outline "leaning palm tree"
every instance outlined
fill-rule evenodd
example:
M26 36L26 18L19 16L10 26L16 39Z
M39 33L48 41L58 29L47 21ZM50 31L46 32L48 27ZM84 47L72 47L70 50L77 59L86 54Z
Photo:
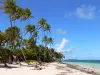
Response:
M24 20L24 21L28 19L29 20L31 18L33 18L32 14L29 8L23 9L16 4L16 0L4 0L1 2L3 5L4 6L0 6L0 8L4 10L4 13L9 15L11 26L12 28L12 21L14 21L14 25L15 27L15 22L17 19L21 19L21 21Z
M48 23L46 23L44 28L45 30L45 36L46 35L49 35L47 34L46 33L47 32L48 33L49 31L50 33L51 27ZM47 38L47 42L49 42L49 38ZM46 43L47 44L45 41L45 46L47 47Z
M29 32L30 36L30 40L31 48L33 48L36 44L38 36L38 32L35 26L36 25L26 25L26 30L28 34Z
M48 24L44 18L40 19L38 23L39 23L39 25L42 30L42 46L44 41L45 50L46 48L48 43L48 38L45 33L45 32L49 31L50 33L50 28L51 28L49 24ZM44 61L45 59L45 55L46 51L45 53L46 50L44 52Z
M4 13L9 15L11 26L12 28L12 16L15 15L16 11L16 5L17 7L16 2L16 0L4 0L2 1L3 5L2 8L4 11Z
M50 32L51 27L50 26L43 17L42 19L40 19L38 23L39 23L39 25L42 30L42 38L43 40L46 35L47 34L45 32L49 31ZM42 42L43 42L43 41L42 40Z
M37 34L35 25L26 25L26 30L28 34L29 32L30 36L30 44L32 49L34 45L35 47L36 42L35 44L36 40L35 40L38 34Z

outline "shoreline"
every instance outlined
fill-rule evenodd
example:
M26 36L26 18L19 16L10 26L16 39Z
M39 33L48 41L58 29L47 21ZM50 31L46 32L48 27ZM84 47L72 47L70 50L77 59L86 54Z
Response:
M100 69L95 68L95 70L92 69L93 67L81 65L77 64L76 66L76 64L64 63L62 64L65 64L69 67L83 72L94 75L100 75ZM89 71L89 69L90 69L90 70Z
M26 65L27 66L13 65L8 65L10 66L14 66L11 68L0 68L0 74L3 75L23 75L21 74L28 75L94 75L92 74L91 74L84 72L81 71L76 69L74 67L72 67L76 65L71 66L73 65L70 64L70 65L57 62L54 62L50 63L45 63L44 66L41 67L45 67L41 70L35 70L34 67L30 66L32 67L27 67L29 66L24 63L22 63ZM96 73L95 75L97 75ZM99 73L98 75L100 75Z

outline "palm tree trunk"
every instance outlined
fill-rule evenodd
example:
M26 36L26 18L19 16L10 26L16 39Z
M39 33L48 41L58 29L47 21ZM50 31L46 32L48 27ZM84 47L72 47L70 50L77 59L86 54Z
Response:
M11 29L14 26L12 25L12 19L10 14L10 24L11 24ZM14 44L14 41L11 43L12 44L12 49L13 49L13 44ZM13 34L12 35L11 37L13 37ZM12 33L13 33L13 32Z
M6 62L4 63L4 67L7 67L8 66Z
M42 47L43 45L43 38L44 34L43 33L43 29L42 32Z
M37 52L35 49L36 57L37 61L40 62L41 61L40 58L40 53L38 57ZM40 63L39 62L39 64L40 64Z
M45 32L43 28L42 34L43 32L42 37L43 40L44 35L45 37ZM44 58L43 56L44 59L43 59L45 62L45 50L43 54L44 54ZM43 45L43 41L42 41L42 45ZM44 45L45 47L45 42Z
M4 66L5 67L7 67L7 56L3 56Z
M41 51L40 53L41 49L41 47L39 51L38 61L41 66L41 59L40 55Z
M16 23L14 19L14 27Z
M27 63L27 61L23 51L21 50L23 56L26 63ZM22 37L21 35L21 39L19 48L21 49ZM24 48L23 47L23 49L24 49Z
M23 56L26 63L27 63L26 57L25 56L22 50L21 51Z
M10 14L10 22L12 28L12 19Z

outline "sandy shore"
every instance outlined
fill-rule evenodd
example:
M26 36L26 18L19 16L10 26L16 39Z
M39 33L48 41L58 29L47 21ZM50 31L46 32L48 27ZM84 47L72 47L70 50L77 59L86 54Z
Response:
M91 66L79 65L79 66L83 68L92 69L96 72L100 73L100 68L94 67L96 66Z
M17 65L9 65L13 67L12 68L8 68L0 67L0 75L91 75L93 74L88 74L84 72L82 72L78 70L73 69L66 66L68 65L64 64L63 64L55 62L54 63L50 63L46 65L48 66L42 66L46 68L45 69L39 70L34 70L34 67L21 66Z

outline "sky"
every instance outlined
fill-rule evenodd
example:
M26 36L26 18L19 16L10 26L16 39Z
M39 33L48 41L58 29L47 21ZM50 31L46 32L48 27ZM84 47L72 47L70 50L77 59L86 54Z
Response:
M32 14L35 18L34 19L30 21L30 23L35 24L37 24L37 21L42 17L46 19L47 21L51 26L52 27L51 32L52 33L51 36L53 37L54 41L54 43L52 47L54 47L58 52L62 52L65 56L66 59L100 59L100 0L18 0L17 4L23 8L27 8L27 7L31 9L32 13ZM2 11L0 10L0 30L4 31L6 28L10 26L9 19L7 15L1 13ZM17 25L19 27L24 31L24 28L27 22L19 22L18 20Z

